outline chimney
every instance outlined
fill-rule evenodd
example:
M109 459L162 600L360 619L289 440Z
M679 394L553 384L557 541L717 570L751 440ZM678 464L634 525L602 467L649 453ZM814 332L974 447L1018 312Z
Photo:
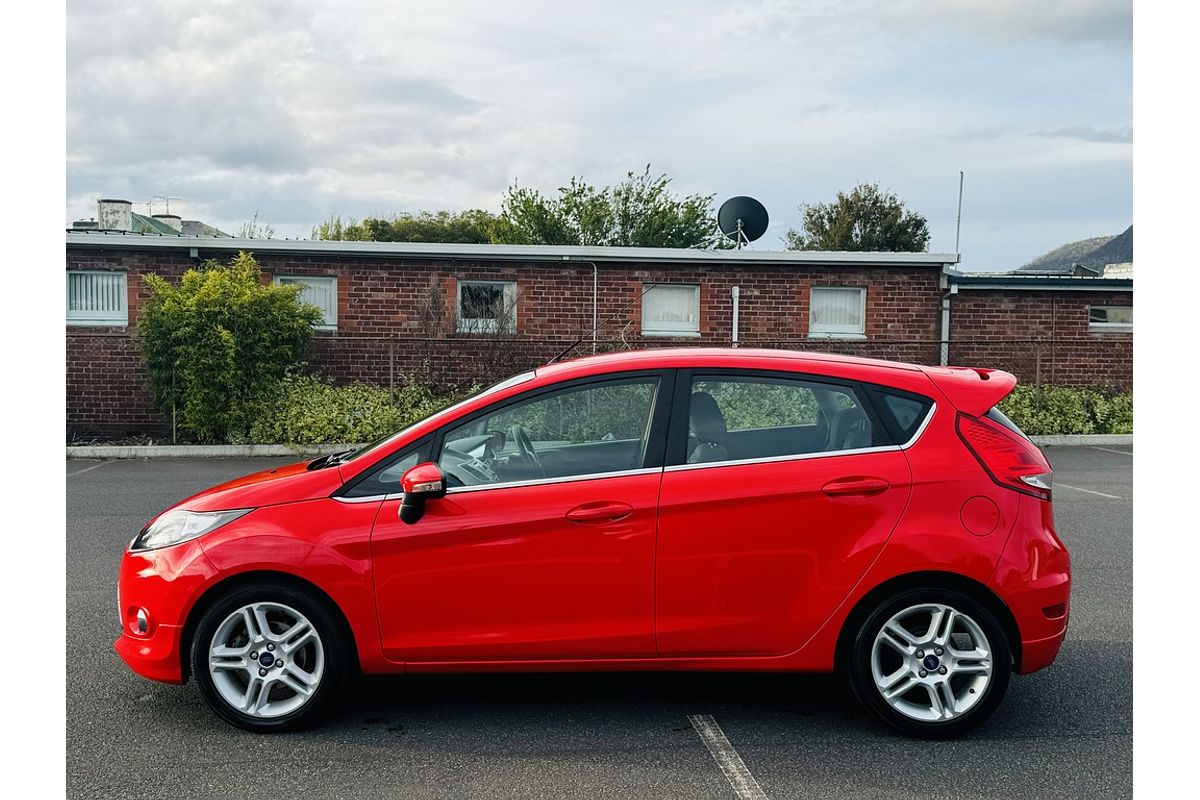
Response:
M99 229L115 231L132 231L132 203L126 200L116 199L99 199L98 204L98 217Z
M178 233L182 231L182 221L180 216L169 214L154 214L153 218L169 226Z

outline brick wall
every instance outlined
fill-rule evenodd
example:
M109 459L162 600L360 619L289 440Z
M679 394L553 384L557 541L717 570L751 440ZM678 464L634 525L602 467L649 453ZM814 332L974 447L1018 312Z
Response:
M592 328L593 273L590 265L342 256L337 258L262 252L256 256L266 275L335 275L339 299L337 331L316 333L308 358L310 368L339 382L362 381L382 386L401 384L412 374L446 385L484 383L545 362ZM920 363L939 363L941 279L937 267L830 267L721 264L672 266L600 263L597 269L599 349L677 345L728 345L732 337L732 287L740 286L739 335L742 345L829 351ZM951 362L1011 369L1023 379L1081 385L1099 382L1126 387L1131 383L1131 335L1088 333L1086 303L1102 301L1095 293L964 291L954 298ZM67 432L86 437L169 432L169 422L151 406L145 373L129 328L67 327ZM454 332L457 280L516 281L519 293L515 335L509 337L475 336ZM129 319L134 322L147 295L141 275L151 272L175 281L194 263L185 249L157 252L67 248L68 269L122 269L127 272ZM640 294L649 282L700 285L700 337L642 336ZM808 338L809 297L812 286L866 287L866 338L857 340ZM429 318L440 302L441 328L431 327ZM590 334L571 355L591 353Z
M1094 386L1128 391L1132 389L1132 333L1089 330L1088 311L1090 305L1132 305L1132 293L1059 290L972 290L962 290L952 299L950 363L991 366L1013 372L1021 381L1076 387Z

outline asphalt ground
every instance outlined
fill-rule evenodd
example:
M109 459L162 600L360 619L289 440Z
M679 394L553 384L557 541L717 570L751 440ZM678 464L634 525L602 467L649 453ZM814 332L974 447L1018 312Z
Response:
M1058 531L1073 555L1074 584L1070 633L1055 665L1039 674L1014 677L1004 703L984 726L958 741L926 742L902 738L865 717L834 678L792 675L659 673L364 678L350 688L338 713L316 730L268 737L229 728L204 708L193 684L176 687L145 681L129 671L111 649L117 633L115 571L123 548L150 516L197 489L281 462L270 459L67 461L66 779L68 796L94 798L255 798L259 800L425 797L735 798L734 782L748 798L1126 797L1132 794L1132 567L1131 447L1048 449L1055 472ZM714 727L729 746L713 744Z

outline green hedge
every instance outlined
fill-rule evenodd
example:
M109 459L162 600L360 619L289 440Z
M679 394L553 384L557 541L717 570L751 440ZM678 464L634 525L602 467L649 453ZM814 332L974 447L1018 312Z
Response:
M397 431L437 411L458 399L454 396L439 396L420 386L410 385L397 389L394 403L388 389L358 383L338 387L314 376L298 375L286 378L280 383L268 411L251 426L250 435L252 443L316 444L369 442Z
M1063 387L1020 385L998 407L1028 435L1097 434L1127 434L1133 431L1133 394L1114 393L1095 389L1079 389Z

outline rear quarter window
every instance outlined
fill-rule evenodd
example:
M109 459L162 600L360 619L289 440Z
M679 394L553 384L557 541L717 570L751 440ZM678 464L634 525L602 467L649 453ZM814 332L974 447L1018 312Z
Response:
M929 398L910 393L876 387L871 390L882 419L897 444L905 444L914 437L930 412L934 402Z

